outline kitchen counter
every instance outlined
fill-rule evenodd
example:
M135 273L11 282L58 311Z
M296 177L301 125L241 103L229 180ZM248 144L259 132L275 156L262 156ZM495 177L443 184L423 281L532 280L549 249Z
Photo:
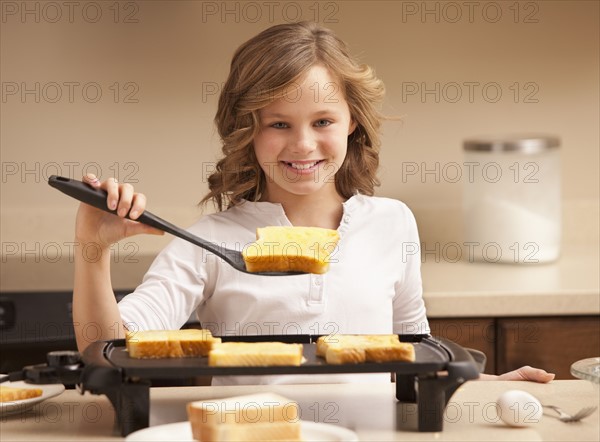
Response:
M454 262L450 259L440 259L435 255L423 254L422 274L427 315L431 318L444 317L476 317L596 315L600 314L600 279L598 275L600 264L598 247L593 243L589 245L573 244L566 245L559 260L553 263L539 264L501 264L482 262L469 262L465 260Z
M218 387L172 387L151 389L151 426L187 420L185 406L186 402L268 391L275 392L298 402L301 408L301 418L306 421L321 422L350 428L358 434L360 440L497 440L558 441L600 441L600 420L598 411L579 423L566 424L556 419L551 410L546 411L539 421L526 428L509 427L499 421L494 403L501 394L510 389L521 389L529 392L545 403L558 405L571 412L585 406L599 405L599 389L587 381L565 380L542 384L526 382L482 381L469 382L460 387L450 401L446 410L443 431L436 434L414 432L416 406L407 404L399 405L394 398L394 384L340 384ZM25 414L1 417L1 441L75 441L122 440L117 433L114 412L106 397L87 394L82 396L74 390L68 390L60 395L39 404ZM401 430L395 431L397 421Z

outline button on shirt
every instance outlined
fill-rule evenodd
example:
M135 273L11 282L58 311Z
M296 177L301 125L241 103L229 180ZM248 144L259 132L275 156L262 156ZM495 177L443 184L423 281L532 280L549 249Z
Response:
M138 288L119 303L122 319L128 328L139 330L162 329L179 329L195 310L201 324L215 335L313 334L348 333L356 334L429 333L422 293L419 240L415 218L405 204L393 199L355 195L344 203L342 220L338 229L340 240L330 259L329 271L322 275L311 274L273 277L248 274L236 270L211 253L180 239L175 239L158 255ZM239 250L256 240L256 228L268 226L292 226L280 204L247 201L225 211L205 216L188 229L195 235L231 249Z

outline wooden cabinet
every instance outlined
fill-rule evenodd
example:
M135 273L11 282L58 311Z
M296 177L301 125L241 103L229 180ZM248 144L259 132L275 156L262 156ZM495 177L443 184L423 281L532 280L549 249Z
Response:
M496 371L501 372L506 372L524 365L529 365L547 370L556 374L557 379L569 379L573 378L570 374L570 365L574 362L581 359L600 356L600 316L583 316L581 317L568 317L501 319L497 321L497 338Z
M566 316L562 317L483 318L430 319L431 335L444 337L454 341L463 346L473 348L484 352L488 358L485 373L498 374L513 370L525 365L537 367L555 373L557 379L572 379L570 372L570 364L581 359L600 356L600 316Z

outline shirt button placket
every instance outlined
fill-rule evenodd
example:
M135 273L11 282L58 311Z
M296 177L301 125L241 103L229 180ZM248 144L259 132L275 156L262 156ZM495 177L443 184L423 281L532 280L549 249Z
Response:
M310 274L310 283L309 298L308 302L313 305L318 304L323 304L324 299L323 298L324 288L323 279L323 275L315 274Z

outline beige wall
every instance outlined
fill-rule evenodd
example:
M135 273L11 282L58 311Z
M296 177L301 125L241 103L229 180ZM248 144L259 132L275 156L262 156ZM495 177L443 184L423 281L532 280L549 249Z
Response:
M379 2L357 1L327 2L232 2L146 1L122 2L117 10L113 2L85 1L72 3L60 2L2 2L1 59L2 100L1 107L1 228L3 261L35 261L34 254L39 251L49 263L57 247L64 260L72 240L76 203L43 184L47 174L58 173L77 178L98 166L104 178L116 173L121 180L133 181L148 197L150 210L185 227L201 215L195 204L206 191L205 173L219 156L219 143L212 124L220 83L225 79L231 54L241 42L272 24L300 18L317 19L337 31L361 60L375 67L388 89L385 112L403 116L403 121L385 123L379 195L402 199L416 211L424 239L457 233L460 222L461 183L446 182L442 173L445 163L463 163L461 141L470 135L539 132L559 135L562 140L563 197L566 208L592 209L592 221L597 221L599 190L599 2L578 1L490 2ZM136 238L121 247L142 255L153 254L164 245L168 238ZM414 163L430 170L440 166L440 177L405 174L406 166ZM421 95L422 89L434 89L438 83L440 92ZM2 279L11 278L11 273L3 270ZM499 89L503 95L496 101L493 96ZM474 96L469 97L469 84L473 85ZM460 85L461 97L457 98L456 84ZM407 94L415 86L418 93ZM103 95L95 102L98 90Z

